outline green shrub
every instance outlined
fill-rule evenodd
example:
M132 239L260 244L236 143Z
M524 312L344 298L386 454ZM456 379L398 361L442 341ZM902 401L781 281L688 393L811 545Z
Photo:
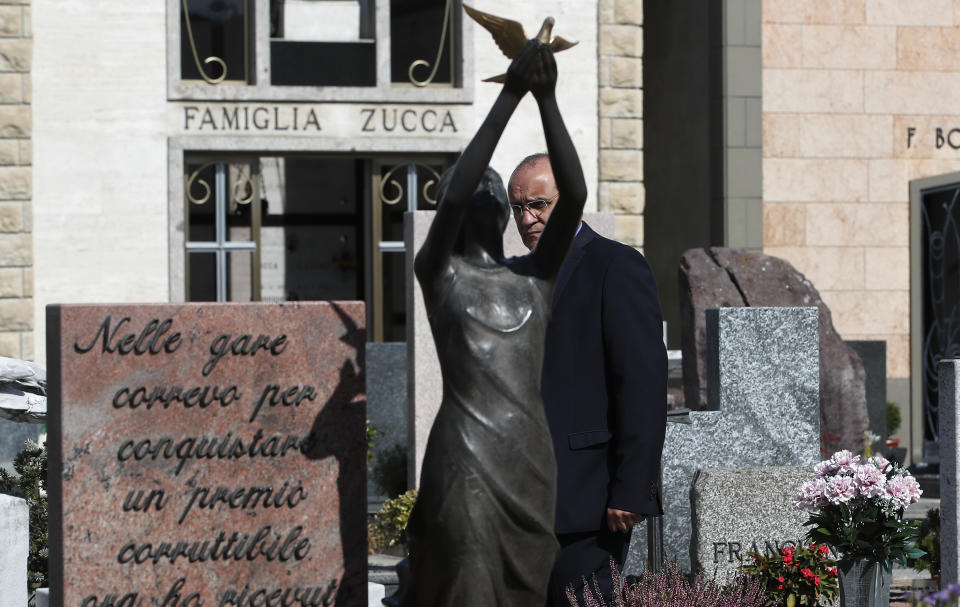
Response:
M794 605L818 606L835 602L839 596L837 562L829 557L829 548L825 545L811 544L807 546L785 547L775 554L768 556L753 552L748 553L753 562L743 565L742 569L745 573L763 584L769 596L767 606Z
M12 465L17 475L13 475L0 467L0 493L6 494L26 499L29 507L29 536L28 581L29 592L33 593L38 588L48 586L47 576L48 546L47 521L48 517L48 504L46 488L47 470L47 455L46 448L30 442L16 457Z
M367 417L366 422L367 462L368 468L369 468L374 459L373 444L383 433L375 427L370 425L370 421Z
M396 497L407 490L407 447L400 445L396 445L377 455L373 468L373 477L378 486L382 489L384 495L390 498Z
M930 571L931 576L935 578L939 577L940 573L940 509L930 509L920 527L920 539L917 546L926 551L926 555L910 560L909 565L918 571Z
M398 546L406 548L407 544L406 529L409 518L416 501L417 495L417 490L410 490L384 502L379 512L374 516L374 520L370 530L371 549L376 552L382 551L387 548Z
M901 427L902 419L899 406L896 403L888 402L887 407L886 421L887 425L887 432L888 436L892 435Z

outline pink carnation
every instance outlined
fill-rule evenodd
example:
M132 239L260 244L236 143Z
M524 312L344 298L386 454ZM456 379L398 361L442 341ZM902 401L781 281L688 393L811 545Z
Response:
M854 454L848 450L842 450L835 453L830 459L830 461L835 469L841 473L854 473L857 465L859 464L860 456Z
M815 475L820 478L825 478L833 475L838 470L831 460L825 460L816 464L814 468Z
M882 495L884 492L886 481L886 476L872 463L867 463L858 466L854 474L854 478L857 488L862 496L870 498Z
M829 479L826 484L826 488L824 494L826 499L832 504L838 504L848 502L857 496L857 488L853 478L845 476L837 476Z
M903 482L907 485L910 496L910 503L912 504L918 502L923 492L916 478L912 476L903 476Z
M892 506L897 509L905 508L910 505L917 502L922 492L916 479L911 476L901 476L899 475L892 478L887 485L885 493Z
M885 458L881 455L877 455L870 458L870 462L874 464L881 472L887 472L890 466L890 462Z
M813 510L827 503L825 496L827 485L827 481L821 478L818 478L805 483L799 488L795 497L795 504L798 509L805 510Z

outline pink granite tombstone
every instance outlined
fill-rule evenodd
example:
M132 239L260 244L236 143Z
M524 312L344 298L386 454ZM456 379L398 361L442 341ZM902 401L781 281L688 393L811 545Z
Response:
M49 406L51 604L58 607L283 607L366 605L364 340L364 305L356 302L337 303L97 305L48 306L47 311Z

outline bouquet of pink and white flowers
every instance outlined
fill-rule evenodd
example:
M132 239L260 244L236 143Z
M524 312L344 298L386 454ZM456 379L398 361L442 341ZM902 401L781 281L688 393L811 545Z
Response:
M863 459L844 449L834 454L830 459L816 465L814 478L804 483L797 491L796 502L797 508L811 512L807 525L813 526L806 536L812 541L829 545L845 556L871 557L881 561L892 559L905 565L908 557L915 558L925 553L917 547L920 521L903 520L903 513L908 506L918 501L922 492L915 478L901 466L878 456Z

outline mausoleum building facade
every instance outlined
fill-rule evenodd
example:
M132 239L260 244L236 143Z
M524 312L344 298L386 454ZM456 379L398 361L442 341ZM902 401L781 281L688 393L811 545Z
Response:
M488 109L500 86L481 81L504 71L508 63L489 35L466 16L459 0L121 0L0 1L0 354L43 359L45 305L72 302L364 300L370 341L403 341L407 323L403 212L433 208L437 175L452 162ZM836 328L846 340L886 340L888 398L901 406L906 421L899 433L915 459L936 456L935 410L925 405L929 362L946 351L960 352L959 274L960 206L952 195L960 181L960 4L955 0L742 0L647 2L640 0L561 0L548 4L488 0L474 8L520 21L531 36L548 13L557 19L555 33L579 44L558 54L560 102L583 164L591 194L586 210L613 212L615 237L645 251L660 284L670 349L680 349L677 264L684 249L707 246L739 247L784 258L806 275L830 306ZM521 157L545 148L535 104L525 99L491 163L506 177Z

